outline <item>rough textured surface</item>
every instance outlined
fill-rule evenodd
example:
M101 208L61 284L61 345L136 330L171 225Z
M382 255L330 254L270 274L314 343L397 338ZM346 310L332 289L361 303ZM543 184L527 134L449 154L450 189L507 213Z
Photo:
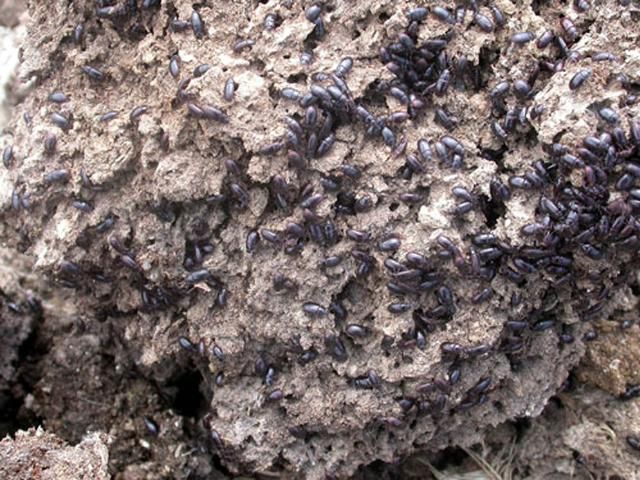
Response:
M628 310L624 308L624 303L620 302L620 310L607 322L602 322L599 329L601 333L600 341L594 343L588 350L577 372L578 378L583 381L609 392L614 395L620 395L627 389L628 385L635 385L640 384L640 373L637 368L640 353L638 349L640 344L640 330L637 325L638 319L636 301L628 305ZM622 328L622 324L625 320L631 322L632 327Z
M0 125L3 129L9 121L11 105L17 103L24 95L24 89L19 87L19 82L15 82L15 74L19 61L19 54L18 49L26 34L26 28L19 22L27 6L20 0L6 0L0 4L0 63L3 67L0 73Z
M21 22L20 18L24 13L26 9L26 2L23 0L2 0L0 3L0 25L9 28L15 28L19 26Z
M49 480L106 480L110 478L107 471L108 455L108 449L105 436L94 434L88 436L75 447L71 447L54 435L45 432L41 429L31 429L26 432L17 432L15 439L6 438L0 441L0 475L4 478L9 478L17 480L30 480L34 479Z
M622 401L612 397L605 392L582 386L576 390L559 395L558 401L551 402L543 415L533 423L521 440L518 457L514 463L524 477L531 478L557 479L602 477L631 479L636 478L640 467L640 458L637 451L629 446L626 439L628 436L637 437L640 430L637 401ZM555 434L549 435L552 430Z
M303 109L279 96L284 86L307 90L315 72L331 71L345 55L355 60L346 78L354 101L379 116L407 108L387 93L395 78L379 59L379 47L388 46L407 25L408 3L387 1L326 3L322 16L329 34L317 41L300 2L205 2L197 5L206 27L205 38L171 30L170 18L190 19L192 3L177 0L127 17L97 18L94 1L31 3L29 35L22 52L21 78L35 78L35 90L17 110L3 145L14 145L14 163L0 172L0 237L8 246L29 255L57 293L43 304L48 321L39 334L49 340L28 406L54 432L75 443L89 430L106 430L113 436L111 470L124 478L212 476L212 456L233 472L283 472L317 478L348 475L376 459L392 462L417 449L438 450L449 445L469 445L481 439L486 428L514 418L538 415L586 350L582 335L595 327L585 320L603 320L635 308L634 252L612 249L603 263L571 249L571 282L542 267L514 283L502 269L513 268L508 255L492 264L501 273L489 282L469 273L472 235L489 231L515 247L541 245L544 240L523 238L520 228L540 218L539 191L515 191L505 204L496 200L489 181L527 172L535 160L548 158L547 145L560 141L574 151L585 135L606 127L593 111L603 105L614 106L625 122L638 116L638 104L623 105L638 81L637 4L624 9L605 1L578 15L570 5L496 3L510 19L502 30L486 35L475 26L443 24L430 16L419 29L420 42L453 32L447 55L479 65L480 87L452 85L444 96L432 95L422 113L392 128L398 140L404 135L412 155L420 138L435 140L450 132L465 148L464 169L454 170L434 160L422 174L404 175L405 154L395 155L353 115L336 116L334 148L302 169L291 169L284 154L262 155L260 149L285 135L284 115L303 115ZM441 318L429 314L442 303L433 292L402 296L412 310L396 316L387 305L400 300L386 288L392 277L383 265L388 256L402 261L411 250L423 253L454 295L456 309ZM557 29L560 14L573 18L580 33L572 48L584 57L554 74L533 72L533 64L557 53L508 43L515 31ZM535 77L533 98L507 97L507 107L545 105L545 113L528 116L504 143L491 133L492 107L488 92L499 80ZM321 179L337 178L344 193L371 197L373 208L353 214L335 207L349 202L329 190L311 215L300 206L304 191L322 192ZM231 120L225 124L194 118L176 96L177 84L203 62L212 67L185 87L187 101L220 106ZM634 381L632 349L619 354L624 367L593 382L617 394ZM289 238L286 246L305 244L291 255L264 239L264 227L283 234L290 221L305 226L304 241ZM473 193L478 204L465 219L454 218L452 188L459 184ZM340 240L322 245L309 239L311 225L332 220ZM599 366L610 360L619 341L602 337L587 358ZM343 305L349 315L308 316L301 307L306 302ZM486 354L441 355L443 342L490 346ZM444 233L460 246L463 266L443 257L437 238ZM592 78L579 90L569 95L568 80L583 66L593 67ZM459 120L452 132L433 121L436 108L444 108ZM447 404L440 412L437 392L418 393L417 386L438 379ZM381 252L376 243L392 233L402 241L396 253ZM365 230L375 239L362 246L346 237L348 228ZM70 172L69 182L48 185L43 175L62 168ZM355 378L364 381L371 370L382 380L375 389L354 389ZM141 418L146 414L160 424L160 437L149 439ZM180 335L204 344L206 355L178 347ZM470 298L490 283L494 293L489 301L474 306ZM604 48L619 56L619 61L597 63L588 58ZM263 238L253 254L246 251L245 238L255 228ZM350 338L343 332L350 323L366 326L367 338ZM584 315L591 298L607 302L595 319ZM68 132L51 123L54 111L73 118ZM223 85L230 76L237 82L233 102L222 99ZM480 379L491 376L488 396L469 393ZM345 257L340 265L325 270L318 265L329 254ZM169 59L177 53L182 60L178 80L169 74ZM262 22L268 12L280 15L277 29L266 31ZM514 334L504 325L508 320L528 322L524 334ZM241 38L253 38L257 45L234 54L232 47ZM96 82L80 70L87 65L100 69L106 78ZM46 99L54 91L66 92L70 101L57 106ZM349 358L337 356L328 334L341 339ZM233 200L235 183L247 191L247 205ZM55 153L44 151L44 139L53 133L58 139ZM417 206L400 201L406 191L423 195ZM82 22L86 34L80 44L73 41L73 28ZM314 63L301 66L300 53L313 48ZM568 171L566 180L584 188L583 175ZM343 165L357 166L363 174L355 179L344 173ZM203 268L211 275L193 283L188 275ZM320 355L311 363L300 362L302 353L314 350ZM537 332L536 321L554 319L553 328ZM266 385L264 369L275 368L274 385ZM278 273L292 282L286 289L273 282ZM280 402L267 401L274 388L285 393ZM143 104L148 110L135 120L129 113ZM399 404L402 398L416 403L406 414ZM619 73L629 75L631 88L614 79ZM99 121L108 110L119 113L111 122ZM210 353L214 344L224 352L224 361ZM237 161L239 173L225 167L228 158ZM426 336L425 346L417 349L417 332ZM82 210L72 204L80 200L93 206ZM214 385L218 373L224 372L223 386ZM558 342L560 334L572 334L572 341ZM222 289L229 293L225 306L219 300ZM103 228L106 218L115 220L112 229ZM460 369L460 382L448 381ZM560 190L545 186L547 196ZM288 185L279 189L278 174ZM584 378L595 378L588 366Z
M24 256L15 256L15 253L0 247L0 412L0 434L5 434L11 430L8 425L15 421L16 407L14 398L21 398L24 394L19 372L20 362L25 360L20 357L20 350L27 341L32 333L34 325L40 318L39 304L34 299L34 294L30 287L37 291L40 286L35 280L33 275L25 274L30 264Z

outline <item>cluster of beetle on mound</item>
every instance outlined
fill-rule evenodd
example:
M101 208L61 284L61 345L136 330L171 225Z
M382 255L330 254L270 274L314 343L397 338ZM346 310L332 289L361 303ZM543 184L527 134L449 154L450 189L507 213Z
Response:
M523 287L532 275L549 286L541 307L523 318L507 320L497 345L441 344L442 359L450 365L447 377L415 386L415 395L399 398L399 415L380 418L379 422L399 429L411 415L428 414L437 419L487 402L493 379L485 376L463 394L461 402L451 405L450 394L460 380L462 362L493 351L513 356L524 349L528 333L555 329L561 345L576 342L571 328L553 315L559 299L554 289L570 289L584 321L595 319L613 293L605 286L595 293L581 292L575 282L579 276L596 285L612 272L594 265L614 264L621 272L612 282L628 284L631 268L620 259L636 259L640 232L640 188L636 188L636 178L640 176L640 122L629 120L627 129L613 106L603 104L596 111L599 131L583 139L582 145L545 144L546 159L533 162L527 171L504 178L498 174L490 183L490 198L458 185L451 190L457 203L450 213L452 220L461 220L472 211L503 212L511 197L523 191L538 198L535 217L519 231L522 241L499 238L488 228L457 244L443 234L437 238L438 250L433 256L411 251L399 259L401 238L392 234L375 240L367 230L341 229L336 220L376 208L372 198L349 191L365 173L356 165L343 164L335 175L321 177L319 193L310 182L299 188L274 174L270 184L270 201L281 213L300 208L303 220L290 222L282 232L257 227L246 235L247 256L264 244L294 256L310 241L327 250L340 241L354 242L351 254L357 265L354 279L365 279L378 267L370 249L390 254L384 262L388 290L399 299L388 306L389 312L400 315L411 311L413 325L399 338L385 338L380 348L425 349L428 335L455 316L459 295L448 286L447 264L451 261L461 276L479 285L467 301L475 305L488 301L497 293L492 283L497 276ZM544 54L525 79L501 80L489 85L482 57L475 65L464 56L452 57L446 51L458 25L467 25L470 14L472 26L487 34L505 28L505 16L496 6L469 1L452 10L439 6L409 10L406 30L379 52L380 60L396 79L375 86L381 93L392 96L406 109L382 115L371 112L364 99L354 99L346 81L355 61L344 57L333 72L315 72L308 93L287 86L279 92L285 102L296 102L305 111L285 117L286 132L280 141L264 146L258 154L273 156L286 152L289 168L301 176L334 147L337 126L351 125L365 129L372 142L383 140L395 159L405 154L406 162L397 177L408 180L433 168L464 172L467 149L454 135L458 122L455 114L442 107L431 108L431 98L445 96L449 90L486 92L491 106L491 130L501 147L496 150L485 148L478 155L496 163L507 149L506 142L523 140L532 131L530 120L544 114L544 105L533 105L536 84L584 58L571 48L581 35L568 17L561 20L557 31L546 31L537 38L536 47ZM133 252L116 236L108 238L121 264L135 272L136 287L140 290L143 310L169 308L196 284L203 282L217 289L216 304L224 308L228 293L224 283L201 265L214 248L206 224L188 239L184 263L187 273L183 283L170 286L155 285L146 280ZM369 326L347 322L347 309L337 300L328 306L307 302L300 307L311 317L335 316L336 330L325 335L325 352L338 362L348 361L350 347L370 335ZM181 80L181 59L176 54L170 59L168 72L179 82L173 105L194 119L224 124L232 121L222 108L206 103L188 91L190 80L206 73L209 65L203 64ZM135 19L146 11L155 12L162 6L160 0L145 0L139 8L135 0L122 3L97 1L96 15L131 33L142 27ZM205 199L211 204L229 211L248 207L251 193L244 181L243 165L229 158L224 163L228 172L223 193ZM433 120L448 132L437 139L419 139L414 152L399 132L407 121L427 121L426 112L433 110ZM206 38L207 27L199 12L194 10L189 21L174 18L169 21L170 30L181 33L191 28L196 38ZM207 357L209 353L224 366L225 355L221 348L181 337L178 344L189 352ZM90 273L75 262L61 263L58 280L62 286L78 288L81 276ZM305 10L305 18L316 26L310 36L311 43L318 43L326 33L322 6L314 5ZM265 355L256 359L255 372L269 388L277 379L277 366ZM418 33L429 16L451 26L446 34L419 42ZM356 389L375 389L385 380L372 370L348 381ZM293 340L289 352L302 364L308 364L321 354L320 348L305 350ZM591 77L591 69L582 68L569 80L566 95L578 92ZM43 184L65 184L72 178L69 169L58 169L45 174ZM70 131L74 119L69 112L53 112L49 120L64 132ZM516 50L535 40L531 31L511 34L508 48ZM411 206L424 204L425 198L421 191L397 192L397 199ZM104 82L109 76L94 66L86 65L82 71L94 82ZM13 209L31 209L30 195L14 191ZM273 280L276 291L294 288L295 281L276 273ZM316 206L330 198L336 200L332 217L318 215ZM341 264L343 257L328 254L319 267L325 272ZM49 132L44 139L44 154L55 155L57 137ZM237 84L232 77L224 83L224 100L232 102ZM270 31L284 22L278 14L267 14L263 26ZM617 58L606 51L590 55L591 62L618 62ZM112 229L117 219L111 216L94 228L100 236ZM86 213L94 210L89 200L75 197L72 206ZM237 55L256 44L245 37L231 47ZM152 114L150 107L140 106L129 113L133 124L144 114ZM6 168L14 167L13 146L7 146L2 157ZM267 400L278 403L286 396L280 388L266 392ZM101 189L82 171L82 186L95 193ZM84 26L78 24L72 35L78 46L84 42ZM48 99L61 106L68 100L63 92L55 92ZM305 439L309 432L302 426L290 427L293 436ZM594 268L576 267L576 257L588 257ZM211 427L211 438L218 448L225 446L222 437ZM577 0L574 6L579 13L590 9L587 0ZM638 98L629 92L619 107L636 104ZM94 280L109 282L114 279L108 274L92 272ZM304 52L300 61L306 66L313 64L313 52ZM510 295L512 308L524 301L520 293ZM624 399L639 395L640 389L631 385ZM160 429L151 418L144 421L155 435ZM106 112L99 121L112 121L118 112ZM595 340L598 332L589 329L583 340ZM171 148L167 137L159 139L163 150ZM221 371L214 382L221 386L225 380ZM626 88L630 81L621 76L617 79ZM159 216L167 213L159 206ZM207 417L207 428L214 423Z

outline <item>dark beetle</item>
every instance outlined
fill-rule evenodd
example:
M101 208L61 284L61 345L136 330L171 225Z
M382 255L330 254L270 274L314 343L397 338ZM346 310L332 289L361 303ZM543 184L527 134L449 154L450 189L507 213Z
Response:
M144 415L143 420L143 421L147 430L150 434L154 436L158 436L160 432L160 429L158 425L152 418L145 416Z
M414 8L408 12L408 16L410 20L420 22L427 18L428 12L427 8L423 7L418 7Z
M223 96L226 101L230 101L233 100L234 93L236 88L236 84L232 78L228 78L226 82L224 87Z
M244 39L236 42L233 46L233 51L237 53L243 50L251 47L255 45L255 41L251 39Z
M171 75L175 78L179 77L180 71L180 57L177 55L173 55L169 63L169 70Z
M8 169L11 165L14 157L13 147L12 145L8 145L3 151L2 157L4 166Z
M399 249L401 243L399 239L395 238L390 238L388 239L380 242L378 246L381 251L394 251Z
M79 24L74 27L73 34L73 38L74 42L78 45L81 45L84 37L84 26L81 24Z
M141 272L141 268L134 258L131 255L127 254L123 254L118 257L118 258L123 265L136 272Z
M199 38L203 37L205 33L204 28L204 24L200 14L195 10L193 10L191 16L191 26L195 36Z
M569 83L570 90L575 90L582 86L591 75L591 69L584 69L577 72L571 79Z
M339 63L335 70L335 75L342 78L346 76L350 71L353 65L353 61L351 57L344 57Z
M263 21L263 25L265 29L269 31L274 30L277 26L279 21L279 17L276 14L270 13L265 16L265 17Z
M613 110L612 109L607 107L602 107L598 112L599 116L604 120L609 123L613 124L618 123L619 119L619 117L617 113Z
M267 395L267 399L270 401L279 401L283 399L284 398L284 394L282 390L278 389L272 391Z
M194 344L187 337L181 336L178 339L179 346L185 350L191 352L195 352L196 348Z
M511 41L512 43L521 45L527 43L531 41L535 38L534 34L531 32L520 32L513 35L512 34Z
M50 118L51 118L52 123L59 127L60 128L65 131L70 129L72 125L71 120L65 116L59 113L53 113Z
M72 206L77 209L81 211L87 213L91 213L89 212L93 211L93 207L90 203L83 201L77 200L72 202Z
M492 32L495 28L494 24L492 20L486 16L480 13L476 13L474 16L474 22L484 31L488 33Z
M69 101L68 97L62 92L57 91L59 92L54 92L52 93L48 96L48 100L52 102L53 103L57 103L59 104L64 103Z
M186 277L185 281L190 284L194 284L210 279L211 275L209 271L204 269L192 272Z
M305 13L305 17L308 21L313 23L317 21L320 16L321 12L322 11L320 6L318 5L313 5L306 9Z
M144 9L151 9L160 5L161 1L162 0L143 0L142 7ZM135 4L135 1L131 1L128 3L132 4Z
M578 33L576 28L572 21L569 18L565 17L560 22L569 42L573 42L577 39Z
M117 117L118 113L114 111L110 111L102 115L101 116L99 120L102 122L107 122L112 120Z
M191 24L189 21L181 20L176 17L173 17L170 23L171 27L171 29L175 32L183 32L185 31L189 28Z
M505 19L504 15L500 9L494 5L491 5L490 7L492 14L493 17L496 24L499 28L503 27L506 22L506 17Z
M44 179L45 183L65 183L69 180L70 176L69 170L64 169L55 170L45 174Z
M210 70L211 66L210 65L205 63L206 64L200 64L195 67L193 71L193 74L194 78L198 78L203 76L206 72Z
M54 153L56 149L57 143L57 137L53 134L48 132L45 136L43 144L44 150L44 152L48 155L50 155Z
M366 337L368 334L368 332L366 328L360 325L354 324L350 324L345 328L345 332L350 336L356 338L362 337Z
M612 53L606 52L599 52L592 56L592 60L595 61L616 61L618 58L614 55Z
M627 436L626 439L627 444L634 450L639 451L640 451L640 437L636 436Z
M143 105L144 106L139 106L134 108L130 113L129 118L132 123L134 123L138 120L140 116L148 112L148 107Z
M303 51L300 55L300 63L303 65L307 66L312 64L313 62L313 53L309 51Z
M96 231L101 234L106 232L112 228L114 227L115 221L113 218L107 218L96 227Z
M104 73L97 69L91 66L82 66L82 71L91 79L96 81L100 81L104 80L105 77Z
M626 391L622 393L619 398L622 400L629 400L638 397L640 397L640 385L627 385Z
M439 6L434 6L431 10L432 14L441 21L452 24L455 23L455 19L449 10L443 7Z
M536 45L539 49L543 49L547 47L555 38L555 36L554 32L550 30L545 30L540 36L537 41Z
M309 315L313 317L323 317L327 315L327 310L323 307L315 303L309 302L303 304L303 311Z

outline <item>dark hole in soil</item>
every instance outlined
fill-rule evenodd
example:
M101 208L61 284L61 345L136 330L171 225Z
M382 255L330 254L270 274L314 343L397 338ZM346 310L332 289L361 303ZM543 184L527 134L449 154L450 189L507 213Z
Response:
M468 457L466 453L460 448L449 447L439 453L436 459L433 463L436 469L441 471L453 466L461 466Z
M169 395L168 400L171 408L178 414L186 417L199 418L205 414L210 404L212 393L204 382L203 376L194 366L193 368L179 372L177 376L170 380L167 386Z
M289 75L287 78L287 82L290 83L305 83L307 79L307 75L304 73L300 73L293 75Z
M480 195L480 203L481 209L486 218L485 222L488 227L492 229L496 226L497 220L505 214L506 210L505 204L502 202L496 200L498 199L489 199L489 197L485 195Z
M39 329L35 323L33 330L20 347L16 364L19 366L14 380L10 382L11 387L7 391L0 395L0 438L9 435L14 435L16 431L38 426L43 424L43 419L35 415L32 411L23 408L25 397L33 391L33 387L41 378L42 372L38 366L39 360L48 353L50 346L40 333ZM41 312L34 312L36 323L41 321Z
M365 91L360 100L363 105L368 108L375 107L382 107L386 105L385 88L381 81L377 79L372 82L368 84Z
M534 0L531 5L532 10L537 14L535 15L539 15L542 10L542 9L546 9L550 6L547 4L549 4L548 0Z
M527 430L529 430L531 426L531 420L528 418L518 418L512 422L516 430L517 436L517 440L519 440L523 437Z
M488 148L482 148L480 156L484 159L494 162L498 167L498 172L503 173L508 172L503 162L504 157L507 151L507 147L503 145L498 149L496 150Z
M391 18L389 13L382 11L378 16L379 21L382 23L383 23L390 19Z

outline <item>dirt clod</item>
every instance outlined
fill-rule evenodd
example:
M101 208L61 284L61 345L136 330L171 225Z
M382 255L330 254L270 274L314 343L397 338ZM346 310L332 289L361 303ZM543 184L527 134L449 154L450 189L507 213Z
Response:
M14 440L6 438L0 442L0 474L4 478L9 478L17 480L28 480L36 478L44 480L106 480L110 478L107 471L108 455L107 439L104 435L96 434L89 435L75 447L71 447L54 435L45 432L41 429L31 429L26 432L18 432Z

